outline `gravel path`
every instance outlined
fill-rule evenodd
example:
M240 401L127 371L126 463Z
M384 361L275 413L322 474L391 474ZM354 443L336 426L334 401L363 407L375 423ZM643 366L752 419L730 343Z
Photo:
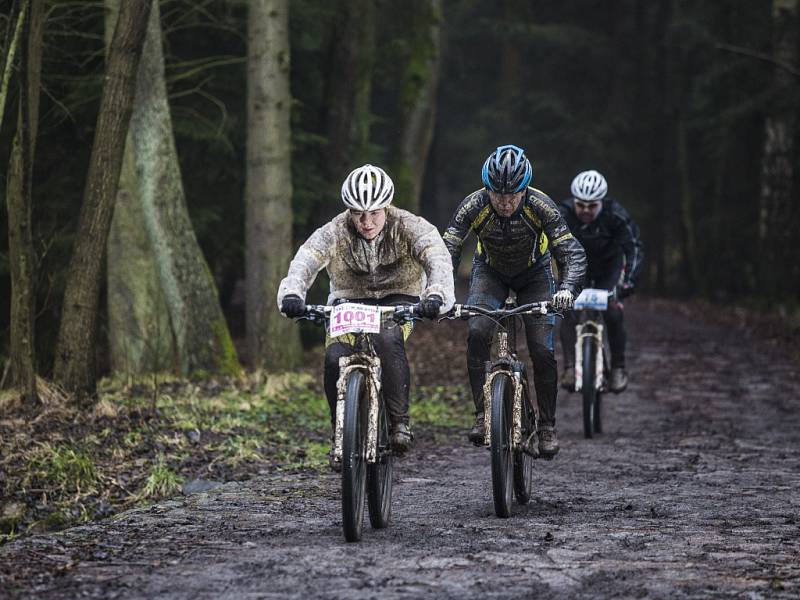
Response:
M606 432L593 440L582 439L578 395L560 394L558 419L562 451L553 462L537 461L534 500L505 521L493 515L488 451L467 446L455 435L421 435L414 452L397 466L392 525L383 531L366 530L361 544L345 544L341 534L338 482L336 476L284 475L231 484L55 534L34 536L0 547L0 597L75 598L523 598L544 597L763 598L800 596L800 380L796 366L722 327L701 324L656 303L629 306L631 387L625 394L608 398L604 410ZM463 347L463 324L452 324L452 335L436 334L450 349ZM411 352L430 352L432 333L422 330ZM441 351L428 364L443 360Z

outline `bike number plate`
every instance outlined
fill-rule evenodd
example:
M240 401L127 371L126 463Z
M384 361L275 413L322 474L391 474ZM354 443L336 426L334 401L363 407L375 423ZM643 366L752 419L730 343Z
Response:
M380 333L380 328L381 316L379 307L352 303L343 303L333 307L330 316L329 336L335 337L350 333L362 332L367 333Z
M608 299L609 291L604 289L599 289L587 288L582 291L574 303L575 310L598 310L603 311L607 309L608 305Z

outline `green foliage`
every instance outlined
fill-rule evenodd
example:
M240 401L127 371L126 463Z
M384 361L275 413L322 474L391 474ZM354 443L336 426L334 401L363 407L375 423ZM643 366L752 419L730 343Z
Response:
M141 492L141 498L146 499L155 499L169 496L180 490L183 479L168 466L163 455L159 455L157 459L151 468L144 486Z
M26 478L23 483L24 487L37 486L53 487L63 492L90 493L94 490L98 481L98 476L94 462L89 452L70 445L64 445L54 446L44 441L29 457L26 472Z

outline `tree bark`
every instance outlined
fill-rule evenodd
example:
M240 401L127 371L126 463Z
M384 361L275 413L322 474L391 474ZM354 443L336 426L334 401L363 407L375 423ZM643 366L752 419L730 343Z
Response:
M327 140L327 149L325 161L327 179L333 189L338 190L343 180L358 160L369 139L371 85L374 57L375 0L340 0L339 17L335 28L328 71L324 120ZM339 212L342 206L332 202L325 202L319 211L314 222L319 226Z
M2 76L0 79L0 130L4 119L5 108L16 51L19 44L19 40L22 34L25 22L29 0L22 0L22 5L13 4L8 14L9 19L3 55L3 67Z
M441 38L442 0L426 0L430 12L429 31L429 43L416 50L409 69L412 73L407 74L405 83L406 93L401 95L405 104L403 108L403 117L404 125L400 145L400 164L395 170L396 195L401 205L416 213L420 211L421 191L435 127L436 106L441 60ZM424 78L419 80L420 73Z
M64 389L75 394L78 401L94 394L96 387L96 369L95 346L102 267L123 157L125 140L132 113L138 67L144 43L152 0L126 0L122 5L110 46L105 79L74 251L69 265L53 374Z
M33 246L31 213L33 164L38 126L39 92L41 75L43 6L44 0L32 0L24 4L23 10L27 13L22 35L20 58L20 95L18 125L13 142L8 174L6 195L8 214L9 242L9 257L11 280L10 336L11 378L12 385L21 391L25 402L35 402L37 398L35 348L35 327L34 320L36 300L35 287L35 254Z
M185 375L201 372L232 374L239 371L239 364L219 302L216 287L196 239L187 209L173 132L166 89L159 10L153 10L150 15L146 39L139 68L136 94L108 249L109 313L112 360L115 369L141 373L171 369Z
M770 297L780 293L796 291L791 284L787 286L787 273L781 273L778 266L783 262L778 259L793 243L791 236L785 236L783 232L794 232L793 227L787 227L786 219L794 219L798 206L793 206L794 194L794 173L796 122L796 107L780 103L766 119L764 144L761 173L758 238L762 292ZM772 16L773 28L773 55L777 63L795 65L798 61L798 0L774 0ZM792 84L792 77L786 70L775 69L774 85L788 92Z
M248 22L247 102L247 165L245 199L247 220L246 231L246 323L248 348L251 368L275 370L297 366L300 358L299 331L294 323L282 317L276 304L276 291L280 281L287 271L292 251L292 228L291 133L290 54L288 24L289 11L288 0L250 0Z

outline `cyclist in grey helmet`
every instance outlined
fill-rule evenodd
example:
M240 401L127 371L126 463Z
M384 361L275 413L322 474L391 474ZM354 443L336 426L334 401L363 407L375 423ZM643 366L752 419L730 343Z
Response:
M619 301L633 293L637 277L641 270L643 255L638 226L619 202L607 196L608 186L605 177L594 169L577 174L571 185L571 196L558 207L573 234L585 249L588 261L587 276L585 282L587 286L618 291L602 317L607 325L611 359L611 374L609 385L612 392L618 393L624 391L629 383L625 365L626 336L623 319L623 308ZM566 314L561 325L561 338L564 357L564 371L561 381L562 387L571 391L575 385L575 350L576 338L575 327L577 318L574 311Z
M500 307L511 289L516 292L519 304L550 300L560 309L569 309L581 287L586 267L585 253L574 238L553 201L544 193L528 185L532 179L532 167L522 148L507 144L493 151L483 164L482 177L484 187L467 196L458 207L443 237L452 257L454 270L459 265L463 241L472 231L479 241L473 258L468 303L495 309ZM553 344L554 316L524 316L527 342L533 365L536 394L540 408L539 451L543 457L553 457L559 449L555 426L557 387L557 370ZM469 433L469 440L480 445L484 438L483 390L485 362L490 358L490 345L495 325L489 318L470 319L467 347L467 363L476 416L475 425ZM551 255L556 259L562 279L556 288L550 263Z
M296 253L286 277L279 286L277 301L282 313L290 318L305 314L305 295L321 269L326 269L330 278L329 304L339 300L382 305L420 303L419 316L433 318L450 309L454 302L453 279L449 254L437 229L426 220L407 211L391 206L394 193L393 182L383 169L368 164L351 171L342 185L341 196L346 209L327 224L315 231ZM411 327L404 326L384 330L374 336L373 341L382 363L382 387L390 418L391 443L396 451L405 452L413 439L409 425L409 400L410 372L404 344ZM340 357L353 353L354 349L345 336L327 340L324 373L324 384L333 423L335 416Z

